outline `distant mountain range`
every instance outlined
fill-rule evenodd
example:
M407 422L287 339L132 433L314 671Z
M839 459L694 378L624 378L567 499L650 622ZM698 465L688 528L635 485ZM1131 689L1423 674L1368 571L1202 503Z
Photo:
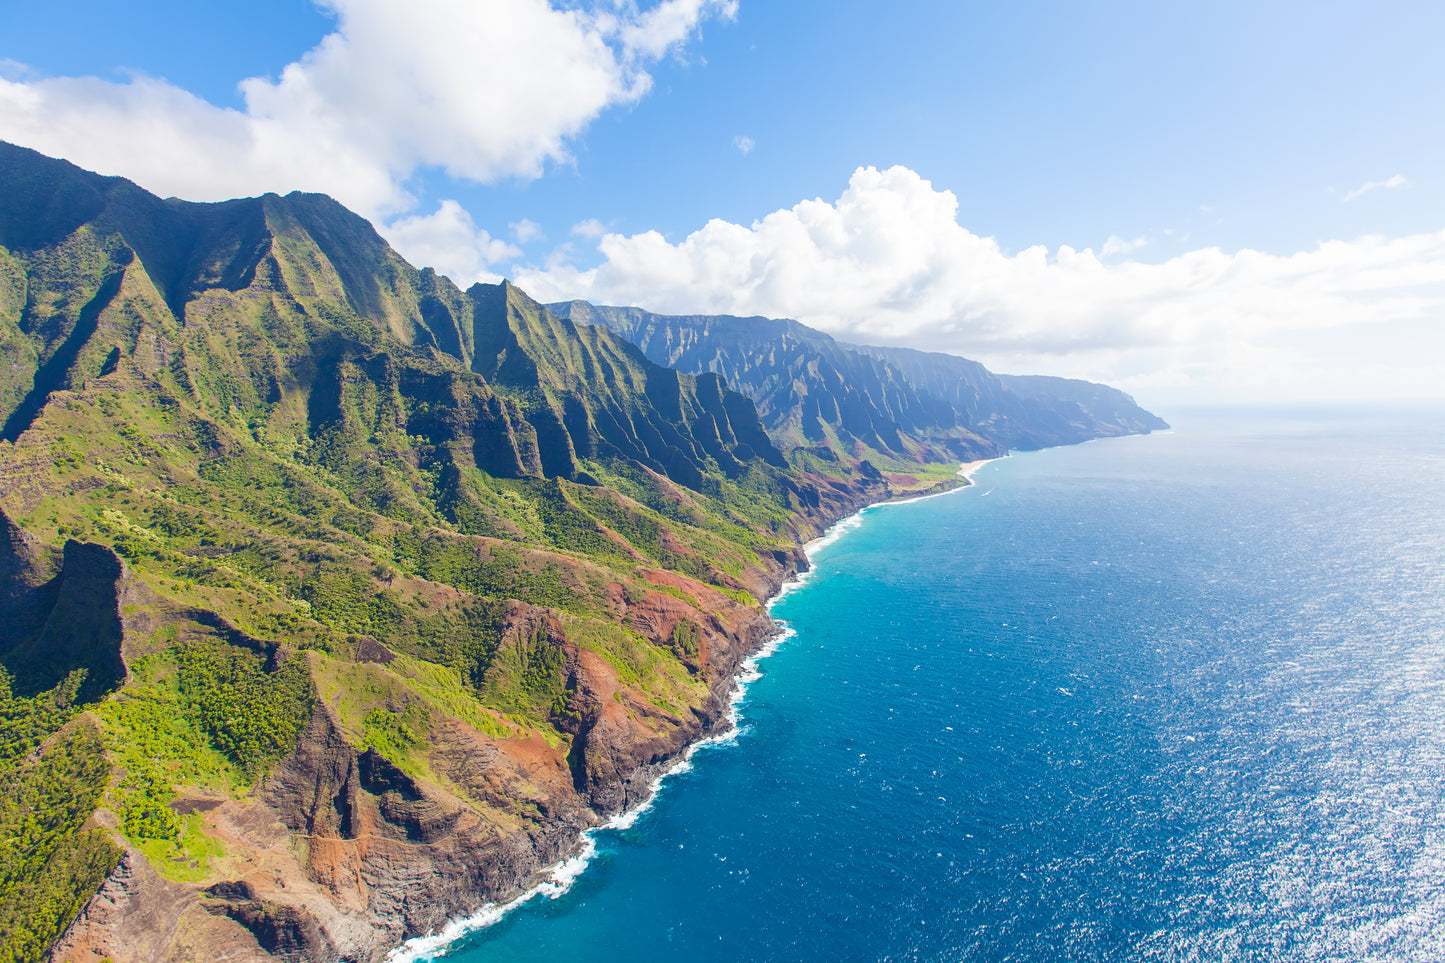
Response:
M660 315L635 307L597 306L581 300L548 304L558 316L606 328L635 343L654 362L692 373L714 372L756 404L766 430L783 451L820 445L929 461L991 457L1012 449L1031 449L1169 427L1118 389L1084 381L1038 376L995 375L977 362L951 355L906 349L847 345L793 320L699 315Z
M1159 425L1112 389L1050 379L1000 379L961 359L847 347L793 322L681 319L576 305L553 312L507 282L466 289L400 258L364 220L323 195L293 194L194 205L0 143L0 797L0 960L379 960L402 939L439 928L449 917L516 894L543 868L576 849L581 830L642 799L656 771L722 718L737 668L776 628L759 604L806 564L799 544L869 502L954 485L957 460ZM596 322L615 314L638 322L619 334Z

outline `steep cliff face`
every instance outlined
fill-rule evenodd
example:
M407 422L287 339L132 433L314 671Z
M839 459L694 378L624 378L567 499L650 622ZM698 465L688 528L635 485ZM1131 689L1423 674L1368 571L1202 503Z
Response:
M506 281L496 285L476 285L466 293L472 301L476 351L471 367L491 383L513 390L523 398L529 420L537 426L543 474L576 478L579 460L622 457L697 489L712 463L732 478L745 472L743 463L756 457L780 469L785 463L765 434L755 408L725 387L721 378L709 373L693 376L649 362L637 348L602 328L577 325L552 313Z
M950 355L906 349L859 346L857 350L888 362L930 395L945 400L989 436L1010 448L1028 449L1169 428L1166 421L1139 407L1132 397L1109 386L1079 380L1052 377L995 375L974 361Z
M951 407L925 395L890 365L859 353L795 321L755 317L658 315L638 308L597 306L579 300L550 305L556 312L578 322L607 328L639 346L650 360L686 371L721 374L728 386L753 400L770 436L785 450L802 446L832 445L846 451L858 445L886 454L930 459L965 460L1001 453L1001 449L959 424Z
M925 460L968 460L1000 454L1011 448L1037 448L1123 433L1143 432L1168 426L1115 389L1077 380L1003 377L968 359L917 350L846 345L795 321L755 317L658 315L635 307L596 306L581 300L550 305L555 311L578 322L605 327L636 343L651 360L687 371L713 371L756 403L770 436L784 451L821 444L845 451L861 446L886 455Z
M58 960L378 959L397 942L518 889L576 844L579 829L641 799L656 769L720 719L736 667L774 628L757 604L803 563L797 544L861 505L938 479L841 467L819 475L790 466L771 443L753 405L716 376L661 368L609 332L560 319L509 284L459 291L444 278L408 266L361 220L323 196L290 194L207 205L158 200L128 183L0 144L0 606L13 633L2 642L0 782L41 800L46 787L69 786L49 828L0 873L0 927L52 952Z
M1133 434L1168 429L1168 422L1140 408L1132 397L1107 385L1055 377L1031 375L1000 375L1000 380L1010 392L1024 401L1039 416L1050 415L1077 431L1077 440L1121 434ZM1060 434L1066 436L1067 429L1061 429Z
M126 673L122 655L125 616L122 611L142 590L119 556L110 547L68 540L58 552L25 535L0 511L0 617L6 629L0 639L0 661L9 695L24 698L55 689L73 672L84 675L70 698L82 703L91 701L123 684Z
M208 834L226 850L203 885L173 882L159 875L142 854L132 848L55 947L52 959L185 961L201 958L256 959L270 957L309 961L378 960L405 937L439 929L450 916L517 895L545 869L574 850L579 832L605 814L639 803L660 767L717 722L736 666L772 629L764 616L737 613L720 597L699 600L710 609L708 683L695 710L680 715L641 698L597 652L562 643L585 718L569 751L536 731L490 735L456 716L437 721L428 733L424 764L431 778L419 778L368 745L345 716L346 686L335 683L337 674L357 671L315 654L320 700L293 752L278 762L253 794L230 798L184 793L178 805L198 813ZM625 621L646 631L700 616L698 610L669 595L653 594L627 605ZM392 698L406 698L400 675L363 662L372 684L390 688ZM510 614L518 627L549 616L546 610L517 605ZM669 578L665 584L699 588L685 579Z
M135 601L137 585L124 564L109 548L69 540L60 551L51 549L24 534L0 511L0 798L5 799L0 815L0 945L6 959L36 959L114 867L121 853L104 832L87 825L106 781L108 764L93 721L76 715L80 707L113 692L125 679L122 651L128 603Z
M1 811L0 935L24 957L63 960L378 960L399 941L520 890L577 845L580 830L643 799L658 769L721 720L737 666L776 629L759 604L805 563L799 544L868 502L956 483L953 463L1015 445L1149 426L1117 392L1047 380L1004 381L939 375L845 346L791 322L668 318L623 311L641 349L570 306L562 317L507 283L460 289L405 262L361 219L325 196L293 194L200 205L165 199L22 149L0 144L0 626L0 793L25 805Z
M58 586L54 581L57 562L54 552L19 527L4 513L0 511L0 614L7 627L8 642L3 648L24 644L38 635L53 607Z

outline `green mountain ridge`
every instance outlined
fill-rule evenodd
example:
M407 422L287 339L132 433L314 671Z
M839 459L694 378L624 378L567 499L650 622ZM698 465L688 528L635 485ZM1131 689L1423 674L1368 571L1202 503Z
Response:
M549 305L556 313L580 322L605 327L639 345L650 360L693 373L719 372L730 387L753 400L773 441L785 452L820 444L843 451L932 462L993 457L1012 449L1033 449L1120 434L1146 432L1168 426L1116 388L1070 379L996 375L977 362L951 355L906 349L848 345L793 320L750 317L656 314L637 307L596 306L582 300Z
M926 394L948 403L965 419L982 424L981 430L1007 448L1025 450L1169 428L1168 422L1138 406L1131 396L1111 386L1082 380L1048 376L995 374L974 361L948 354L905 348L853 346L855 351L890 364Z
M507 282L463 289L406 262L361 218L325 196L297 193L204 204L157 198L131 183L0 143L0 793L16 803L0 812L0 961L378 960L405 938L437 930L452 916L516 895L579 845L580 831L644 799L657 772L723 719L737 669L777 628L759 604L807 564L799 545L868 502L957 485L956 463L1035 441L1148 428L1114 390L1049 379L968 379L965 361L872 354L793 323L630 315L654 333L636 345L574 306L555 312ZM969 409L973 389L1014 405ZM648 359L668 342L667 358L690 373Z
M0 751L0 791L26 802L0 825L0 960L379 959L402 939L437 929L451 916L512 895L577 845L580 830L644 798L653 773L722 718L737 666L776 628L757 604L806 563L798 545L865 503L954 482L951 468L839 457L810 466L788 460L770 441L754 406L717 377L661 368L611 332L561 319L508 283L459 290L445 278L405 263L363 220L324 196L291 193L205 205L166 199L21 148L0 144Z

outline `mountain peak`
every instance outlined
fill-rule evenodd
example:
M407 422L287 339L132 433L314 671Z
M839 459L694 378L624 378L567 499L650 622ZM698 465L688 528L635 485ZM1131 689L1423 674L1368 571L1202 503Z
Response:
M408 264L362 219L324 195L296 193L205 204L160 199L131 184L7 145L0 155L0 621L0 697L12 722L0 744L0 780L42 803L25 811L44 832L12 832L6 872L32 895L0 904L0 929L37 958L57 938L57 959L91 951L121 961L188 957L199 932L213 956L259 960L281 937L306 958L379 959L398 943L484 901L507 897L576 844L580 829L635 803L650 774L723 719L737 669L776 627L758 604L807 563L799 545L868 502L958 484L954 464L920 465L917 439L884 415L910 389L883 365L793 323L716 319L701 328L657 324L712 360L687 374L659 364L611 330L560 316L507 281L461 291L446 278ZM785 460L750 399L727 386L741 372L807 370L817 379L793 379L820 438ZM709 339L754 328L783 332L785 346L735 353ZM216 829L215 809L232 825L267 827L262 841ZM74 914L105 881L104 911Z

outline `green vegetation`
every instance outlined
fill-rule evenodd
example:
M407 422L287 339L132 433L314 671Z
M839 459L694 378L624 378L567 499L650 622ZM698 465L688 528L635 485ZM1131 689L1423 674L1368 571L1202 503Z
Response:
M439 719L456 719L494 738L508 738L529 727L525 720L508 721L499 709L484 706L477 690L452 668L400 655L387 665L350 663L315 655L312 668L319 695L333 706L343 727L354 733L361 745L372 748L407 773L424 778L434 778L427 755L430 745L430 732ZM530 725L546 725L540 719Z
M415 771L411 759L430 729L430 720L427 713L418 705L413 703L400 710L385 708L376 708L369 711L364 718L363 742L406 771Z
M0 962L38 960L115 865L121 854L103 831L82 829L100 797L109 771L100 739L92 726L70 726L35 759L0 770L0 798L6 800L0 814L0 932Z
M561 560L497 542L483 542L435 533L422 534L412 530L400 530L393 536L391 550L399 567L428 580L451 586L474 595L495 599L514 598L579 614L595 614L605 609L605 583L584 568L567 566Z
M539 623L527 633L518 632L500 646L487 677L482 693L483 701L504 711L515 713L543 725L549 717L566 715L569 711L565 662L561 649L549 639L546 625Z
M173 808L182 790L210 797L238 794L250 789L257 765L247 765L243 754L233 755L227 745L251 746L252 751L289 729L293 734L298 723L266 717L283 711L309 711L305 705L297 706L298 690L309 691L309 680L293 658L277 673L264 673L257 655L215 642L202 641L169 647L132 664L132 681L118 695L94 707L106 737L106 747L119 775L109 788L108 803L121 819L121 830L164 876L179 880L205 878L211 858L221 854L219 845L205 836L197 814L182 815ZM234 723L214 727L207 722L206 705L215 706L228 686L247 690L237 702L249 702L249 725L242 725L243 712ZM256 696L280 675L275 691ZM259 758L275 758L275 749Z
M197 812L178 817L177 835L169 839L131 839L132 843L164 877L177 882L198 882L214 877L212 860L224 855L224 850L220 843L206 835L203 818Z
M751 593L744 589L734 589L727 587L718 587L720 591L739 604L750 607L757 607L760 603Z
M174 788L158 774L154 766L140 765L125 775L117 788L119 800L118 812L122 820L122 830L129 839L140 841L175 841L179 836L181 823L169 804L177 798Z
M166 649L132 663L132 680L120 693L93 708L107 737L107 747L119 770L137 775L142 783L189 787L204 794L224 794L250 786L243 770L213 745L196 712L189 710L180 695L178 666L174 650ZM117 808L119 812L132 807L126 792L116 791Z
M17 960L38 956L119 857L103 831L81 829L94 810L169 880L215 882L222 850L197 807L246 795L299 741L323 701L353 749L372 749L420 782L444 783L449 763L435 746L443 734L529 740L528 754L545 741L556 765L592 766L575 739L597 720L594 690L626 706L631 724L660 731L691 724L711 694L700 666L711 587L748 606L761 563L847 502L847 491L805 478L772 448L751 405L710 374L684 375L656 366L607 331L563 321L508 284L458 289L403 262L363 221L324 197L291 194L206 206L159 200L132 186L1 144L0 151L0 477L1 562L15 575L0 591L0 625L25 627L1 640L0 709L0 791L19 804L0 813L0 942ZM690 611L660 630L628 608L656 589ZM833 474L842 486L858 480L846 465Z
M566 626L568 636L578 647L596 653L606 660L622 681L632 688L643 698L671 711L677 706L697 704L707 691L706 681L699 677L694 677L673 655L670 649L654 644L636 632L611 623L570 619Z
M13 697L10 674L0 666L0 773L4 771L67 722L79 708L74 702L86 678L87 670L81 669L70 672L62 682L52 689L30 698Z
M505 738L516 734L514 729L502 722L502 712L495 707L487 708L481 703L478 691L483 684L481 680L464 680L462 675L450 667L402 656L391 663L391 668L404 677L410 691L418 695L431 712L445 717L457 719L494 738Z
M184 704L215 747L251 775L294 747L299 731L310 717L314 692L304 656L292 656L273 671L266 671L263 655L220 643L194 642L175 649L179 670L179 692Z
M701 631L698 625L690 620L684 620L674 625L670 639L672 646L679 654L688 658L695 658L699 652L699 639Z

